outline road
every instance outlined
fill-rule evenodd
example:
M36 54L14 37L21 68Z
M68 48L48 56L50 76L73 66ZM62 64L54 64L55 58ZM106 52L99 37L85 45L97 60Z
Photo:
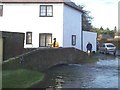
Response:
M116 51L116 55L120 55L120 49Z
M49 88L80 88L118 88L118 79L120 76L118 76L118 72L120 72L120 69L117 68L120 66L118 63L119 59L120 61L120 56L107 55L101 54L97 54L93 57L97 57L98 59L98 61L92 63L80 64L72 64L59 66L52 68L47 71L46 72L46 76L45 80L41 83L38 84L32 87L39 88L48 88L48 90L49 90ZM115 89L117 90L119 89Z

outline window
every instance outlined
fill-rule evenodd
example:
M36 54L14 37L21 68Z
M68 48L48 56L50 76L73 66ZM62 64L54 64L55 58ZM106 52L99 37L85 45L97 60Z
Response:
M76 44L76 35L72 35L72 45L75 46Z
M26 44L32 44L32 32L26 32Z
M39 36L39 46L41 47L45 47L49 46L50 43L52 43L52 34L50 33L40 33Z
M116 47L113 45L107 45L107 47Z
M0 5L0 16L3 16L3 5Z
M40 17L52 17L53 15L53 6L51 5L40 5Z

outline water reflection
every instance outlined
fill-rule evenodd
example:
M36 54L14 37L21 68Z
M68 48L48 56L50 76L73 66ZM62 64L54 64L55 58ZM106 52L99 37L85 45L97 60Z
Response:
M35 86L36 87L41 87L53 90L61 90L61 88L118 88L118 61L120 58L120 57L116 57L108 55L109 56L102 55L101 56L97 56L99 59L99 61L95 63L85 64L76 64L64 65L57 67L52 68L47 71L46 72L46 76L45 80L41 83ZM59 89L56 89L57 88Z

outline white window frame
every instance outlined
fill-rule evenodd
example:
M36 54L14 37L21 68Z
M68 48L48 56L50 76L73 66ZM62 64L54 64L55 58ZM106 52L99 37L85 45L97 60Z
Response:
M40 17L53 17L53 5L40 5Z
M32 32L26 32L26 44L32 44Z

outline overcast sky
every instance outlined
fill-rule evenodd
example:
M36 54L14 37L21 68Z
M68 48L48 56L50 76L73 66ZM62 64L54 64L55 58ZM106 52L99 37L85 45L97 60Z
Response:
M97 28L100 28L102 26L105 30L108 26L109 29L114 29L115 26L118 27L118 1L120 0L70 0L76 3L78 5L83 5L85 6L85 10L92 12L89 14L93 17L95 18L92 20L92 25Z

